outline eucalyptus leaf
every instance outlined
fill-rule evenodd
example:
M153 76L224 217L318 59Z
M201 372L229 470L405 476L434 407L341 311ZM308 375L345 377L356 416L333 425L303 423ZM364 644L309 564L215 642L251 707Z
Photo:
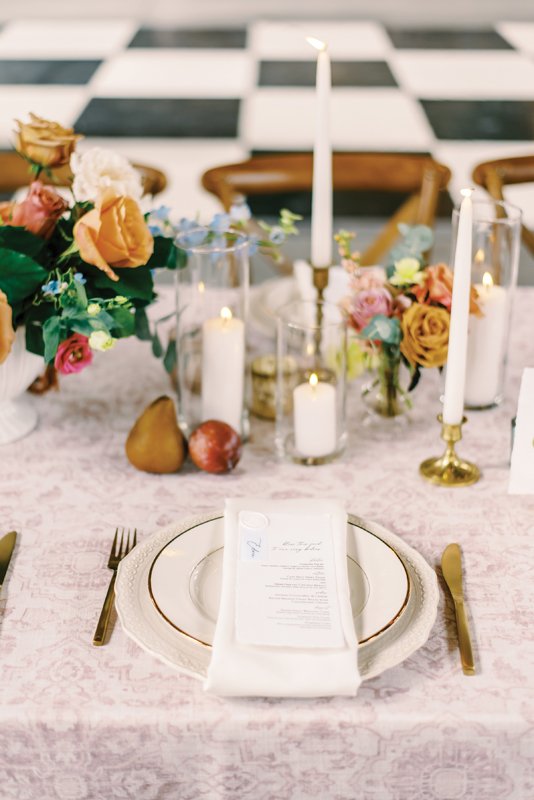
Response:
M60 318L56 316L52 316L44 323L43 328L44 352L44 358L46 363L51 362L54 358L60 342L62 325Z
M172 374L176 368L177 360L176 343L175 339L170 339L163 361L164 369L170 374Z
M156 332L152 338L152 351L153 355L157 358L161 358L163 354L163 347L159 337Z
M135 328L135 334L140 340L147 341L151 340L152 336L149 325L147 314L144 308L136 308L134 320Z
M366 339L373 340L378 340L390 345L398 345L401 340L401 332L399 320L396 318L390 318L377 313L362 331L361 336Z

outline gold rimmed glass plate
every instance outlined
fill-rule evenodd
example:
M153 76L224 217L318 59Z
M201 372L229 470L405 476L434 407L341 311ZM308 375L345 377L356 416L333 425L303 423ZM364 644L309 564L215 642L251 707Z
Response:
M148 575L148 590L156 611L165 622L180 634L203 646L211 646L218 610L221 584L224 531L223 515L185 528L164 545L152 561ZM393 546L349 517L347 528L347 563L354 623L358 641L363 644L385 632L400 619L408 602L410 591L410 580L403 561Z

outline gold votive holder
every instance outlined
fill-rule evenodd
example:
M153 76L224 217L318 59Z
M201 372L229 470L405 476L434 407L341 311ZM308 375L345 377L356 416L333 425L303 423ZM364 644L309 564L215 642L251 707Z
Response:
M254 358L251 365L252 391L251 412L257 417L274 421L276 417L277 383L277 358L273 353ZM286 356L283 360L283 397L282 402L285 413L290 413L292 408L292 393L298 381L296 360Z
M477 482L481 476L480 470L474 463L460 459L455 450L455 444L462 439L462 425L467 422L467 418L463 417L462 422L454 425L444 423L441 413L437 418L442 426L441 437L446 444L446 449L442 456L430 458L422 462L419 469L420 473L425 479L434 484L447 487L468 486Z

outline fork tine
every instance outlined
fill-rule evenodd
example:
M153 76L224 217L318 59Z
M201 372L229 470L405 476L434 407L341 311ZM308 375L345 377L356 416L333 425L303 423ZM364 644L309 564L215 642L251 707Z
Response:
M126 544L125 547L124 556L128 554L130 550L130 529L128 529L127 536Z
M123 545L124 533L124 529L122 529L121 532L120 545L118 554L118 558L121 559L123 554Z
M137 529L134 529L134 532L133 543L132 547L135 547L137 543Z
M116 549L118 534L118 527L115 532L111 550L111 557L115 557L116 555Z

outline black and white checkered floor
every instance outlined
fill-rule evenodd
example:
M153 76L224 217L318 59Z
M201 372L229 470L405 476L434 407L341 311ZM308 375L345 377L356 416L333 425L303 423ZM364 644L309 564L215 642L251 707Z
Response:
M209 215L217 205L199 186L199 176L207 167L244 158L250 151L307 150L312 146L314 95L314 54L304 37L311 34L328 42L333 62L332 129L335 149L430 152L453 170L452 196L467 183L473 164L493 157L532 153L534 134L534 23L502 22L492 29L466 31L389 29L372 21L257 21L241 29L210 30L152 29L131 20L93 21L9 21L0 22L0 148L9 148L13 117L25 118L29 110L74 126L88 137L85 144L112 147L134 159L163 168L171 182L163 199L184 214ZM511 198L524 208L528 222L534 223L534 189L517 186Z

